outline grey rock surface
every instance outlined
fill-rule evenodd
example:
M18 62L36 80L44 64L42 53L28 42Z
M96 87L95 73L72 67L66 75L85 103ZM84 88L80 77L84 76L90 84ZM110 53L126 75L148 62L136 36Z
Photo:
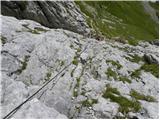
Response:
M2 112L2 117L19 104L31 95L46 82L56 75L57 73L67 65L71 63L71 65L62 73L58 76L32 99L19 109L11 118L118 118L122 117L127 118L131 117L144 118L158 118L158 96L159 92L158 79L152 73L141 70L139 77L132 77L132 73L141 67L145 61L141 61L135 62L133 56L137 55L141 58L147 53L153 55L158 56L158 46L147 43L141 43L137 46L131 46L127 44L117 43L119 42L112 43L108 41L98 41L94 39L88 38L76 33L61 29L50 29L30 20L19 20L13 17L1 16L2 22L2 29L1 34L2 38L5 38L5 42L2 47L1 53L2 61L2 98L1 102ZM119 102L115 102L110 98L105 98L104 95L108 85L118 90L120 95L116 96L123 97L128 100L136 100L130 93L132 89L145 96L152 96L155 101L148 101L145 99L136 99L139 101L141 108L136 112L131 110L128 114L121 113L119 109L121 106ZM114 76L108 73L109 69L114 72ZM119 78L124 76L130 80L128 80ZM39 110L34 114L35 109ZM75 57L80 54L79 58Z
M13 16L19 19L27 19L36 21L45 26L52 28L61 28L69 30L83 34L87 34L91 31L90 30L84 18L84 17L79 9L73 1L2 1L1 4L2 10L1 8L2 15L11 16Z
M67 119L67 117L66 116L61 114L54 109L55 108L50 108L45 105L38 100L39 99L34 98L34 99L30 101L21 108L21 110L16 113L13 118L16 119L24 118L29 119L33 118L38 119L52 118L59 119L59 118L63 119Z

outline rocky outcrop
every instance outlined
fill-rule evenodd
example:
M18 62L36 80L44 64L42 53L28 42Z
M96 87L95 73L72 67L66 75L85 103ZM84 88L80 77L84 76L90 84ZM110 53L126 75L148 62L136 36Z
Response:
M2 1L1 4L2 10L1 8L2 15L13 16L19 19L28 19L36 21L45 26L52 28L61 28L65 29L79 33L83 34L87 34L91 31L87 28L89 28L85 21L84 17L76 6L74 2L70 1Z
M118 42L112 43L107 41L97 41L97 40L85 37L76 33L61 29L51 29L43 26L36 22L28 20L17 20L16 18L12 17L1 16L2 22L1 40L3 44L1 53L2 61L2 98L1 103L2 113L2 117L6 115L11 110L31 95L45 83L57 74L62 69L67 65L70 64L65 71L58 76L35 96L31 101L29 101L18 110L11 118L89 118L158 118L158 96L159 90L158 86L157 65L153 64L147 64L143 57L146 53L158 56L158 46L150 44L146 42L141 43L137 46L131 46L127 44L117 43Z
M151 63L155 64L159 64L159 57L155 55L150 54L146 54L145 53L144 58L146 61L147 62L150 64L153 64Z
M26 97L29 95L29 91L26 87L21 81L17 82L12 79L4 74L3 73L2 89L2 96L3 96L1 100L2 106L1 105L2 109L3 107L1 117L8 113L14 107L20 104L24 99ZM17 119L24 118L28 119L35 118L35 119L42 118L56 118L54 119L63 118L67 118L66 116L61 114L53 108L48 107L41 102L36 98L33 99L23 106L22 106L20 111L18 111L14 114L13 118Z
M157 23L159 23L159 19L157 15L156 10L153 8L152 7L149 3L150 2L147 2L143 1L142 4L143 5L146 12L147 13L150 15L153 20ZM157 2L157 4L158 4L158 3Z

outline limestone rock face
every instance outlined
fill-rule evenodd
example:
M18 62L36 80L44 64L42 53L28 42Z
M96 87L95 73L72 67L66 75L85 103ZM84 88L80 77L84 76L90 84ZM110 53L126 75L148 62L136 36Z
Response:
M158 56L157 56L150 54L146 54L145 53L144 58L149 64L154 63L155 64L159 64L159 60Z
M76 6L74 2L70 1L2 1L2 14L5 15L10 16L14 16L19 19L28 19L36 21L45 26L53 28L61 28L69 30L83 34L88 34L90 30L89 30L88 26L85 21L84 17Z
M32 119L31 118L39 119L42 118L40 119L47 118L52 118L59 119L57 118L66 119L68 118L66 116L61 114L54 109L55 108L50 108L41 103L38 99L34 98L34 99L30 101L25 105L21 108L21 111L19 111L15 114L13 118L18 119L26 117L24 118L28 119L26 118L30 119L28 118Z
M45 87L29 101L20 108L16 113L11 116L11 118L158 118L158 95L159 91L158 84L158 78L154 71L147 71L151 69L144 69L149 65L143 60L143 56L147 53L158 57L158 46L143 42L136 46L131 46L127 44L117 43L118 42L113 43L106 41L98 41L94 39L88 38L76 33L61 29L51 29L43 26L36 22L29 20L19 20L13 17L1 16L2 22L2 29L1 34L2 48L1 52L2 62L1 72L2 70L2 100L1 98L2 117L3 117L19 104L25 100L41 87L45 83L62 70L65 66L70 65L50 83ZM128 106L122 105L123 102L127 103ZM132 106L133 102L139 107ZM119 98L119 100L113 98Z

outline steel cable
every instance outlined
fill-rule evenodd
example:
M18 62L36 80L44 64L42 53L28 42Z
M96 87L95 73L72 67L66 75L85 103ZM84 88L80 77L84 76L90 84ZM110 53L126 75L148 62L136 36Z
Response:
M40 91L53 80L65 70L72 64L72 62L67 65L59 72L52 78L41 86L38 90L29 97L24 101L16 107L5 116L4 115L3 119L9 119L12 115L16 113L19 108L27 102ZM88 44L87 44L82 52L78 55L77 54L77 58L81 56L80 55L87 49ZM57 80L56 83L54 85L58 82Z

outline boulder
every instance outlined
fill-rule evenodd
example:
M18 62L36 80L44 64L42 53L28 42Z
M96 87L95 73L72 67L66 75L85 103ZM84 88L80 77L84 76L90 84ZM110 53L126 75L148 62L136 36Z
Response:
M144 54L144 60L149 64L159 64L159 57L156 56L152 54Z

